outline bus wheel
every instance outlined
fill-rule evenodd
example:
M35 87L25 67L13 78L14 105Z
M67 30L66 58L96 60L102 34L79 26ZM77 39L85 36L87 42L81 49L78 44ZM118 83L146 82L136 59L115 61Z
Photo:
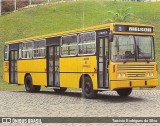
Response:
M25 86L26 92L30 92L31 93L35 92L39 92L41 88L41 86L33 85L32 83L32 79L30 75L27 75L25 78Z
M95 90L93 90L93 86L92 81L90 77L84 77L84 79L82 81L82 91L83 97L90 99L95 98L96 94L97 96L97 91Z
M68 88L64 88L56 89L55 87L54 91L57 93L64 93L67 89Z
M125 88L123 89L118 89L116 90L119 95L123 97L126 97L130 95L132 91L132 88Z

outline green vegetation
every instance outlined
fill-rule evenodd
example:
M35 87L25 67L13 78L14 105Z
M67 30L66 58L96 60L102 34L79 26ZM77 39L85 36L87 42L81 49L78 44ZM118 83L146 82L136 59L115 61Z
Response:
M107 20L110 22L127 22L132 18L133 18L134 15L132 15L134 14L129 12L131 8L132 7L125 8L127 7L123 8L119 8L115 11L117 12L109 11L107 12L111 14L109 15L113 15L113 19L112 19Z
M160 54L158 54L160 51L159 49L160 45L159 43L160 39L160 26L159 22L160 18L160 2L109 2L105 0L101 0L97 1L81 1L75 2L55 3L47 5L42 6L38 6L34 8L26 9L14 12L0 17L0 43L1 41L0 48L0 76L2 76L2 71L3 49L3 45L5 41L14 40L29 37L46 34L51 33L68 30L74 29L101 24L105 23L107 19L113 19L113 15L107 12L109 11L116 12L117 8L118 9L130 7L132 8L128 11L134 14L134 19L127 20L130 22L134 22L154 25L156 30L155 44L156 46L156 58L158 63L160 64Z
M8 85L7 83L2 83L4 82L0 81L0 90L14 90L12 91L17 90L25 90L24 84L23 86L12 85Z

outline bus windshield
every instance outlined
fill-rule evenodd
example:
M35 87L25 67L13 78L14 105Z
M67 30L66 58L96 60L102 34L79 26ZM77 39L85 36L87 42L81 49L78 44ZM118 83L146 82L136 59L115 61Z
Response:
M154 54L153 41L153 37L151 36L141 36L123 35L114 35L114 39L112 43L111 44L111 60L115 62L126 62L143 61L148 61L146 62L154 61Z

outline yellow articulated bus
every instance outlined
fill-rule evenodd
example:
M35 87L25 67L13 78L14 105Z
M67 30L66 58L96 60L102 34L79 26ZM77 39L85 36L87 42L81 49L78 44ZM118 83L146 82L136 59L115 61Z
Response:
M128 96L132 91L132 89L136 87L153 88L158 85L157 72L158 67L155 61L154 34L155 35L153 26L141 24L129 23L110 23L112 24L107 24L91 27L63 32L40 36L13 41L6 42L4 49L4 80L11 84L25 84L25 88L27 92L40 92L41 86L52 87L57 92L65 92L67 88L82 88L82 93L85 98L94 98L98 91L115 90L121 96Z

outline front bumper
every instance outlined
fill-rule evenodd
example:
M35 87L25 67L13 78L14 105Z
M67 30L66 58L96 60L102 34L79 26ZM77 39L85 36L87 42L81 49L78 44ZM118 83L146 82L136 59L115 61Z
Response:
M124 81L118 80L111 80L110 83L110 90L113 90L121 88L131 88L140 87L144 87L149 88L150 87L154 87L158 86L158 79L147 79L145 80L122 80Z

